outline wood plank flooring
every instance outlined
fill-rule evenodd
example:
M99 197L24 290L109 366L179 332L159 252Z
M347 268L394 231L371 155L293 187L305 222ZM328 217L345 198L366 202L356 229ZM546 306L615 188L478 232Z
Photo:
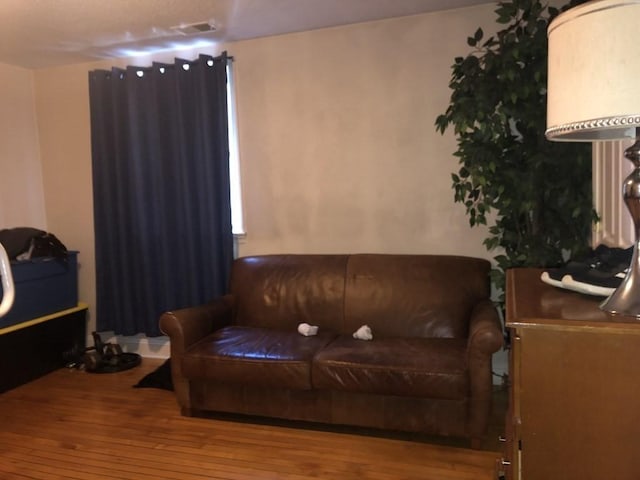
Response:
M89 374L81 371L62 369L37 380L0 395L0 480L22 479L56 480L61 479L102 480L117 479L169 479L182 480L223 479L228 480L375 479L494 480L494 466L498 452L478 451L397 438L365 435L358 433L224 418L204 419L181 417L172 392L154 389L135 389L131 386L159 365L161 361L145 359L140 367L116 374Z

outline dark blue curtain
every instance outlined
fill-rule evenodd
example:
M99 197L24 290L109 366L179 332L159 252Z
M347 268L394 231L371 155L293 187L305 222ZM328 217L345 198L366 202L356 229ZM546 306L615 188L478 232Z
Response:
M226 88L227 56L215 57L202 55L193 62L176 59L175 64L155 64L148 68L129 67L125 69L97 70L89 73L93 177L97 312L97 329L125 335L144 333L150 336L159 336L158 318L162 312L205 302L225 292L233 254L229 184L229 157Z

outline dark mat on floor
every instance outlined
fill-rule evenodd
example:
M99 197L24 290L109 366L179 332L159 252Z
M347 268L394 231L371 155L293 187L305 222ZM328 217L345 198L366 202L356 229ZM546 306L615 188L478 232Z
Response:
M135 388L155 388L173 391L173 385L171 375L170 359L167 359L164 363L155 370L144 377L133 387Z

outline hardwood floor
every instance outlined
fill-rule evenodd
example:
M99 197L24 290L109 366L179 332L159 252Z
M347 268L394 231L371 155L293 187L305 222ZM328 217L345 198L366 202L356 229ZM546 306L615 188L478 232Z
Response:
M489 451L478 451L399 438L366 435L359 432L340 431L265 422L250 422L229 418L200 419L181 417L172 392L154 389L133 389L132 385L159 365L161 361L145 359L140 367L116 374L89 374L81 371L61 369L37 380L0 395L0 479L80 479L84 480L127 479L224 479L235 480L292 479L391 479L484 480L494 479L494 463L499 454Z

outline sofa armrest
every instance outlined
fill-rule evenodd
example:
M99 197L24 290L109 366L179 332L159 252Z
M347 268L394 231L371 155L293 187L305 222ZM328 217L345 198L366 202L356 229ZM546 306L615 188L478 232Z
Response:
M487 299L477 304L472 312L469 326L468 345L469 350L485 354L490 355L496 352L503 346L504 338L502 327L498 313L493 303Z
M468 433L472 440L472 445L477 448L479 439L483 437L487 430L492 401L493 390L492 355L503 346L504 339L502 327L498 313L492 302L488 299L479 303L472 312L469 329L467 356L471 394L469 408Z
M233 296L226 295L206 304L163 313L160 318L160 330L171 338L171 355L181 355L187 348L214 331L230 324L233 304Z
M212 332L231 323L234 300L231 295L226 295L206 304L163 313L160 318L160 328L162 332L169 336L170 340L172 381L177 401L185 415L192 410L189 382L182 373L182 356L189 347Z

